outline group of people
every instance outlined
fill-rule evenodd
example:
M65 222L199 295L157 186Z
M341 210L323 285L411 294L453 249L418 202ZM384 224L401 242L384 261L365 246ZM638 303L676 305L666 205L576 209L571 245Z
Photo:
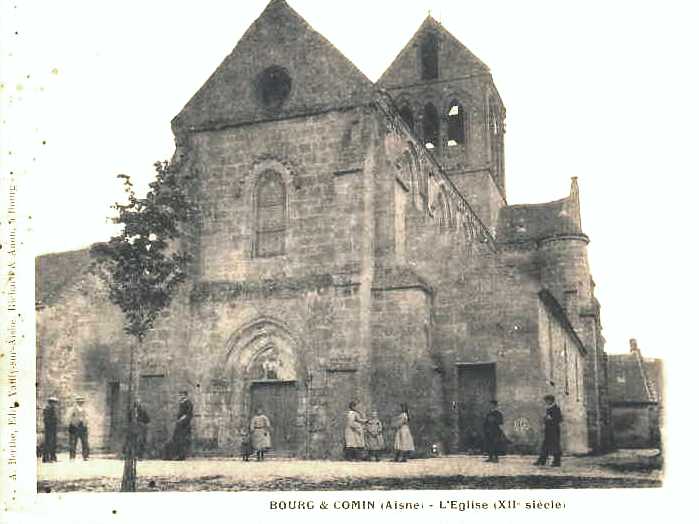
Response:
M344 431L344 451L346 460L357 460L372 459L379 462L381 455L386 449L383 432L383 425L374 409L367 418L360 412L358 401L351 401L347 412ZM166 446L164 455L166 459L185 460L191 450L192 420L195 411L186 391L181 391L173 436ZM546 465L549 457L553 457L552 466L561 466L560 426L563 421L562 413L553 395L547 395L543 397L545 402L544 429L544 438L540 455L534 465ZM258 461L264 460L265 452L272 447L271 438L272 426L268 417L257 407L249 425L241 434L241 456L245 462L254 453ZM488 462L498 462L508 442L502 428L504 417L494 399L483 423L483 446ZM85 398L78 395L68 417L69 457L75 460L78 442L80 442L83 461L89 459L88 422L84 406ZM401 404L399 413L393 420L394 437L392 450L395 462L404 462L416 450L409 424L410 420L408 405ZM42 454L42 462L56 462L57 435L59 418L57 409L58 399L52 395L43 411L44 439ZM149 416L140 400L136 398L131 416L134 423L131 436L136 456L142 459L146 450Z
M540 454L534 465L542 466L547 464L549 457L554 457L551 466L556 467L561 466L561 459L562 453L560 439L560 426L563 421L563 417L560 408L557 404L553 395L545 395L543 399L545 403L545 413L543 421L544 429L544 438ZM488 455L487 462L499 462L499 455L503 453L508 441L501 427L504 422L503 413L499 410L497 400L492 400L490 409L486 415L483 426L484 446L484 451Z
M75 459L78 441L80 443L82 456L83 460L87 461L89 457L88 432L88 423L84 405L84 397L79 396L75 398L75 404L70 411L68 419L69 449L69 456L71 460ZM47 405L43 410L44 434L44 441L41 453L43 462L57 462L57 438L59 422L58 409L58 405L59 401L56 397L52 396L47 399Z
M166 446L164 458L173 458L177 460L184 460L191 450L191 423L193 416L193 406L186 391L181 391L176 423L172 439ZM88 419L85 407L85 397L77 396L68 416L69 455L72 461L76 456L78 442L80 443L83 460L88 460L89 456L88 431ZM132 405L132 411L127 414L127 419L131 422L124 452L128 452L126 448L132 444L134 455L140 459L144 457L147 448L149 416L141 400L137 398ZM59 426L58 406L59 402L56 397L52 396L47 399L47 404L43 410L44 440L41 450L42 462L57 462L57 437Z
M349 409L347 413L344 435L344 451L346 460L363 460L365 456L376 461L380 461L380 456L385 450L385 446L382 423L378 417L377 411L372 411L369 417L365 418L359 409L359 404L356 400L349 403ZM394 462L404 462L415 450L414 442L409 425L410 418L407 404L401 404L399 413L393 421L395 432L393 444Z

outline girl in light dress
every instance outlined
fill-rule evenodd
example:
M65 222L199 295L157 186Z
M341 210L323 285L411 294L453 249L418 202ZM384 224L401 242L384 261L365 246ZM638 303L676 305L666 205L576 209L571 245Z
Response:
M406 462L408 456L415 451L413 438L409 426L409 412L407 404L401 404L401 411L396 420L397 429L394 440L394 448L395 456L394 461L399 462Z

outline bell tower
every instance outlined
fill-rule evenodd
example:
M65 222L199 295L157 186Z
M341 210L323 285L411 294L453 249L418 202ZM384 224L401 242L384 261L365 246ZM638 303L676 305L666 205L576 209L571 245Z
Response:
M494 84L489 68L433 18L429 15L412 38L378 81L379 86L392 95L403 118L413 131L416 137L441 165L487 226L493 231L496 223L499 209L506 205L505 164L504 159L505 108Z

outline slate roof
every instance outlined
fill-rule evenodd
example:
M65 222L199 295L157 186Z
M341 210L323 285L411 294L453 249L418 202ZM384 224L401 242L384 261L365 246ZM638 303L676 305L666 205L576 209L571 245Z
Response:
M35 304L46 306L54 304L60 297L63 292L78 282L85 273L92 261L89 248L85 249L44 255L35 258Z
M650 381L644 360L637 351L626 354L608 354L608 380L609 400L613 403L652 403L657 401L654 391L655 387Z
M560 234L582 234L581 229L575 218L570 212L570 198L565 198L557 201L541 204L517 205L503 207L500 211L497 226L497 240L510 241L537 240Z
M326 39L317 32L283 0L272 0L258 18L249 28L229 55L175 118L172 123L175 132L182 129L213 129L230 125L290 117L361 105L370 102L375 92L374 84ZM256 83L259 73L271 66L278 66L287 70L292 81L291 92L282 107L271 111L259 104Z

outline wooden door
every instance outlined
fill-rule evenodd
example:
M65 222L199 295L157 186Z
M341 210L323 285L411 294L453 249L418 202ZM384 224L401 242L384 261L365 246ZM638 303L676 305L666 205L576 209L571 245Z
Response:
M296 381L261 381L252 383L251 390L251 406L253 411L252 416L257 408L261 408L263 414L269 418L272 429L271 434L272 451L293 454L297 449L298 432L296 425L298 395Z
M490 408L490 401L495 399L496 390L495 375L495 364L474 364L459 366L458 370L459 390L459 423L460 443L463 451L481 451L483 447L483 424L485 416Z
M172 409L177 409L177 400L170 397L167 389L164 375L142 375L141 379L140 396L143 407L149 416L150 420L147 437L145 453L147 457L156 457L161 456L174 428L175 416Z
M107 411L109 418L109 449L113 452L120 453L125 443L126 433L126 421L125 417L126 415L125 396L123 399L121 393L121 384L118 382L109 382L107 388Z

